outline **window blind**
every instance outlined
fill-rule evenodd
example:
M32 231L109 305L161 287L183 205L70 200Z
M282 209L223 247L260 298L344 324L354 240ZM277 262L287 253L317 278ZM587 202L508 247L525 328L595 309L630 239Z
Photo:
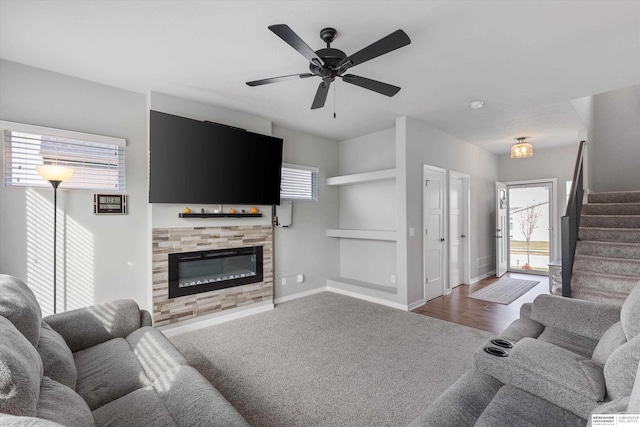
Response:
M318 200L318 175L319 169L312 167L288 164L283 164L281 178L281 192L280 199Z
M5 186L49 186L50 184L41 178L36 171L36 166L42 165L55 164L72 168L74 172L72 177L64 183L64 188L116 191L125 191L125 147L121 139L58 130L27 125L13 124L2 122L3 145L4 179Z

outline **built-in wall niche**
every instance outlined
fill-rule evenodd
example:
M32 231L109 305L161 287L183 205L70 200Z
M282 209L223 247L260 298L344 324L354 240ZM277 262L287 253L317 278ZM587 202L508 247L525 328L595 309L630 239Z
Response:
M340 239L340 261L339 276L330 278L328 282L328 286L343 285L354 286L391 294L397 294L396 273L396 243L397 239L396 222L396 168L387 169L332 177L327 179L327 185L339 187L340 195L340 228L326 230L326 236Z

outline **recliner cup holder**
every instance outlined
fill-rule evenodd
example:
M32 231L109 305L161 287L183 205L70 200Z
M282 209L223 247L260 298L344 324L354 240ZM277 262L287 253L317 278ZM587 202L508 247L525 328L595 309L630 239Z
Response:
M503 348L495 347L485 347L484 350L485 352L494 356L503 357L507 357L509 353L504 349Z
M495 339L491 340L491 343L499 347L506 348L513 348L514 344L513 342L507 340L501 339Z

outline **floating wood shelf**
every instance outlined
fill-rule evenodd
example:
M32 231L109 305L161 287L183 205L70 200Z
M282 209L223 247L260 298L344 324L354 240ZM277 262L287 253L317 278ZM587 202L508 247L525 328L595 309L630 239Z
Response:
M369 240L392 241L397 241L396 230L364 230L342 229L326 229L326 236L329 237L355 239Z
M396 179L396 168L391 169L381 170L376 171L354 174L331 177L326 179L326 184L330 186L340 186L345 185L360 184L383 181L388 181Z
M179 213L179 218L248 218L252 218L263 217L262 213L195 213Z

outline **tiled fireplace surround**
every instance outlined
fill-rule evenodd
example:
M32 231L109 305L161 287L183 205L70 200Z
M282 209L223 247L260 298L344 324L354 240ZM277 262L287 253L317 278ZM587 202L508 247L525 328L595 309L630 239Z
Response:
M153 319L156 326L168 325L176 322L264 301L273 301L272 227L269 225L241 225L239 226L173 228L153 228L152 241L153 297ZM168 253L176 253L244 247L263 246L263 281L261 282L170 299L168 297Z

